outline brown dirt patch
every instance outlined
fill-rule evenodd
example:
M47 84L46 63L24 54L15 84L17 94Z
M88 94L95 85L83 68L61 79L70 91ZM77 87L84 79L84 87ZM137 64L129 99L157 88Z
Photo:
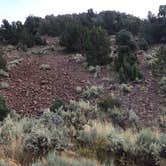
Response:
M87 82L89 75L85 70L85 69L78 64L73 61L69 56L67 57L64 55L48 55L43 57L35 56L25 57L23 61L17 66L13 68L10 72L10 77L5 80L10 84L10 89L1 90L5 97L10 108L15 110L19 113L25 114L26 115L31 114L36 115L39 113L40 109L49 107L55 98L61 98L67 101L72 99L76 99L77 95L75 90L77 86L85 86ZM52 70L41 70L39 66L43 64L49 64L51 69Z

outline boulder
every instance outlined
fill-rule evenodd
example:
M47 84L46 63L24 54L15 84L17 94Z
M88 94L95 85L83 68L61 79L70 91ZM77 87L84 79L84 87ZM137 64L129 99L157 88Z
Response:
M9 88L9 84L6 82L0 82L0 89L8 89Z
M80 94L82 91L82 87L78 86L76 88L76 93Z
M19 59L15 59L15 60L9 62L7 66L7 69L10 70L11 70L11 68L16 66L21 63L21 61L24 59L20 58Z
M9 45L5 48L7 52L8 50L9 52L16 49L15 48L13 45Z
M8 72L7 72L2 69L0 69L0 76L5 77L9 77L9 76Z
M46 64L43 64L39 66L40 70L51 70L51 69L50 65Z

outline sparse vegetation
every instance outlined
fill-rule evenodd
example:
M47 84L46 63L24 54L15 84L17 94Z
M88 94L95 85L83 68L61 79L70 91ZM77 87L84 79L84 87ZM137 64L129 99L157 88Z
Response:
M1 53L0 58L0 69L6 69L6 65L7 63L5 59L2 55Z
M79 52L85 54L87 61L89 65L103 65L107 64L111 62L111 58L109 57L110 49L110 43L105 31L101 28L99 27L95 27L91 29L89 29L80 25L72 23L67 26L66 32L61 36L60 43L61 45L66 47L68 51L74 51Z
M98 103L99 107L105 111L108 111L108 109L111 109L115 107L120 107L121 103L119 98L113 94L112 94L106 98L102 101L101 101Z
M83 91L82 96L85 98L90 99L88 98L93 98L98 97L101 92L102 92L103 88L102 86L94 86L94 85L90 87L86 87L85 91Z
M95 162L86 160L84 162L84 160L82 161L78 160L70 159L63 157L61 157L53 153L50 153L47 158L47 160L45 164L44 164L40 162L32 164L32 166L54 166L56 162L56 166L95 166Z
M55 99L50 109L51 111L55 111L55 110L60 108L63 107L61 108L65 107L65 104L63 100L61 99Z
M136 50L136 44L134 40L134 38L131 33L125 30L122 30L117 34L116 41L119 46L118 49L118 54L115 60L115 62L116 70L117 70L119 74L119 78L121 82L125 82L128 80L133 80L138 79L142 77L142 75L138 67L138 62L137 57L134 51Z
M0 97L0 121L2 121L7 115L10 111L7 107L4 99L1 95Z
M155 58L156 56L155 62L153 64L153 69L154 73L163 74L165 74L166 72L166 58L165 54L166 56L166 51L165 47L160 47L157 52Z
M29 165L36 166L102 166L106 165L115 166L165 166L166 156L166 106L165 102L166 90L166 49L164 45L166 42L166 32L164 28L166 24L166 6L164 5L159 7L159 14L156 16L149 12L148 19L142 20L136 17L123 13L112 11L104 11L100 13L95 13L91 8L86 13L52 16L52 15L43 18L32 16L28 16L23 24L19 21L10 23L4 19L0 28L0 89L1 93L4 97L0 96L0 166L18 165L23 166Z
M85 40L85 52L88 64L91 65L105 65L110 63L111 62L111 58L109 56L111 50L110 47L110 43L108 37L106 36L106 32L100 27L98 28L93 28L87 32L87 38Z
M162 91L162 92L166 93L166 77L162 77L159 83L160 87Z
M137 44L138 42L138 46L140 50L142 50L146 51L147 50L149 46L147 41L143 38L139 38Z

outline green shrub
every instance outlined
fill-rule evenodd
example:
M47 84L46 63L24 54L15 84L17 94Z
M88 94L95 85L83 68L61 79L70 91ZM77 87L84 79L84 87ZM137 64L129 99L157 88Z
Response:
M136 159L137 157L136 161L137 165L144 166L150 165L153 166L160 166L160 156L159 154L160 150L160 146L157 144L150 144L152 145L148 148L150 149L147 149L143 147L138 147L137 150Z
M61 45L66 47L68 51L75 51L80 53L84 53L86 56L87 61L89 65L103 65L107 64L111 62L111 58L109 57L110 49L110 43L105 31L99 27L94 27L91 29L89 29L80 25L76 23L71 23L67 26L66 30L60 39L60 43Z
M23 148L26 153L36 155L36 157L46 154L48 151L54 149L58 151L63 150L68 144L70 140L69 133L70 126L69 126L65 116L64 113L63 109L59 109L61 110L56 110L56 112L52 112L48 111L44 112L39 119L30 121L25 124L23 124L23 130L26 134L23 140Z
M13 142L17 140L18 138L22 139L23 131L23 123L25 122L24 119L20 120L14 118L9 115L4 119L4 120L1 127L0 134L0 143L1 143L5 145L9 145Z
M129 122L132 126L137 128L138 129L141 127L140 120L137 114L132 110L131 109L128 113L128 120Z
M166 128L166 107L164 106L160 108L160 120L159 118L160 127L164 129Z
M96 139L97 139L98 135L96 128L92 128L88 131L82 130L78 133L77 139L79 142L79 144L83 145L92 146L92 145Z
M161 152L160 153L161 157L166 158L166 134L162 134L161 133L160 138Z
M109 109L113 109L115 107L120 107L121 105L121 103L119 97L118 97L114 95L111 95L107 97L98 103L98 106L105 111L107 111Z
M127 46L133 51L135 51L137 47L136 48L136 43L133 36L129 31L125 30L121 30L118 34L117 32L116 39L116 41L117 45L122 46Z
M138 157L137 162L138 164L139 162L141 166L151 165L154 166L158 166L160 165L159 160L160 162L160 155L161 147L159 141L153 133L149 130L142 130L137 137L137 142L136 140L137 148L137 152L136 156Z
M160 47L156 54L156 59L154 64L153 65L153 70L156 74L156 72L159 74L165 74L166 72L166 47L162 47L164 46Z
M109 56L111 50L110 49L110 42L106 34L105 30L99 27L93 27L92 29L88 30L87 36L84 43L84 47L87 60L88 64L91 65L95 66L98 65L105 65L110 63L111 62L111 58Z
M166 93L166 77L162 77L159 83L160 87L162 91L162 92Z
M142 50L146 51L147 50L149 46L148 47L148 42L143 38L139 38L138 43L139 49Z
M32 166L43 166L42 163L38 162L34 163L33 162Z
M47 154L51 147L51 142L49 132L46 132L46 130L41 129L37 129L33 131L26 136L23 141L23 148L24 152L31 154L32 154L36 157L40 156L41 155Z
M142 77L142 76L138 67L138 62L137 57L135 53L136 48L137 50L136 44L134 38L131 33L125 30L121 30L117 35L116 37L116 41L118 45L118 54L116 58L115 59L115 64L116 70L117 70L119 74L119 78L121 82L125 82L128 80L134 80L138 78L138 79Z
M0 97L0 121L1 121L8 115L10 111L7 107L4 99L1 95Z
M84 93L82 93L83 97L84 97L88 99L94 97L94 98L98 97L99 93L101 93L103 89L103 87L101 86L92 86L90 87L86 87L86 90L82 92Z
M71 22L66 25L66 27L65 32L61 35L60 40L60 45L66 47L67 50L69 51L80 52L80 53L84 50L84 46L83 42L84 42L87 31L87 28L84 27L76 23L72 22Z
M139 134L137 138L137 144L140 146L142 146L146 148L149 148L152 143L158 143L158 141L156 137L150 130L146 129L147 130L142 130Z
M134 144L131 140L126 137L116 129L114 130L112 130L108 136L108 142L109 154L114 156L114 161L115 165L121 165L119 166L128 165L134 165L135 158L134 155L135 149Z
M20 42L19 42L16 47L18 50L21 50L25 52L27 51L27 46Z
M45 39L43 39L39 36L41 35L35 35L34 38L35 44L38 45L46 45L47 44Z
M20 35L20 43L21 43L29 48L35 45L34 37L35 36L29 33L25 30L23 30Z
M66 123L67 125L68 123L68 127L70 126L77 130L81 130L86 123L87 123L87 119L85 115L82 110L72 110L67 112L66 112L63 117L64 117L64 119Z
M9 164L3 160L0 160L0 166L9 166Z
M120 127L124 128L126 123L125 121L128 121L126 120L127 116L127 115L125 111L123 111L119 108L114 107L113 109L108 109L107 113L109 118L111 118L114 124L118 124Z
M50 106L50 110L54 112L54 110L59 109L61 107L65 107L65 102L61 99L55 99L51 107Z
M40 129L42 127L46 128L49 132L50 133L49 138L51 143L51 147L59 151L60 150L64 149L64 147L66 147L70 140L69 134L70 132L70 126L69 122L71 122L65 117L67 116L65 112L62 108L58 108L60 109L54 110L54 112L49 111L45 111L38 121Z
M56 166L54 165L59 166L95 166L96 164L94 162L88 161L75 160L66 158L65 157L61 157L53 153L50 153L47 158L47 160L45 164L41 163L43 164L39 163L34 164L31 166Z
M68 147L68 145L70 142L72 138L72 135L70 138L69 132L70 132L68 127L68 129L64 127L60 128L54 128L52 127L51 131L50 129L51 134L50 138L51 142L51 148L54 148L54 150L59 151L61 151Z
M108 136L108 140L109 146L108 144L110 152L115 153L113 154L118 154L119 152L123 152L125 148L124 149L125 141L119 134L116 130L112 130L110 134Z
M32 133L31 132L33 128L36 124L36 121L33 119L28 119L30 118L26 119L26 117L24 120L25 124L24 122L22 128L23 126L23 132L26 134Z
M0 69L6 69L6 65L7 63L5 59L1 54L0 57Z
M104 132L105 131L100 131L100 129L96 127L91 127L93 128L89 128L89 130L83 129L85 130L79 131L77 138L78 144L81 146L78 151L79 154L84 156L85 157L92 157L92 158L96 157L100 160L102 161L103 160L107 157L106 156L108 148L108 143L107 139L105 135L102 135ZM102 132L103 132L103 133L99 133Z
M119 78L121 82L126 82L128 80L133 80L137 79L142 78L142 75L138 67L138 61L136 56L135 53L131 52L130 48L127 46L119 46L118 51L118 55L115 59L115 63L116 69L117 70L119 74Z
M54 126L55 128L55 126L58 127L62 127L65 123L63 117L63 110L61 109L54 109L54 112L48 111L43 112L43 113L40 118L40 123L41 123L47 127L50 128Z
M87 122L88 117L86 117L86 112L87 110L83 108L88 108L91 106L86 104L88 103L82 102L74 102L67 107L65 111L61 106L59 109L54 109L54 112L50 112L48 111L43 113L40 120L41 120L42 124L46 125L48 128L52 126L53 128L53 126L57 128L58 127L62 129L62 127L66 127L69 128L71 127L75 129L81 129ZM81 111L84 110L86 111Z

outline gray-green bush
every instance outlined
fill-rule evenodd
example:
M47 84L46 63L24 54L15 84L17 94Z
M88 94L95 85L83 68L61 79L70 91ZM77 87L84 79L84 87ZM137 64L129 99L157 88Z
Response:
M47 158L47 162L45 164L38 162L40 163L35 163L31 165L34 166L56 166L54 165L59 166L94 166L97 164L91 161L82 161L78 160L70 159L63 157L61 157L53 153L50 153Z
M0 97L0 121L1 121L9 114L10 110L7 108L5 100L1 95Z
M136 146L137 144L137 150L136 155L139 159L138 158L137 163L140 163L141 166L151 165L154 166L159 166L160 164L160 155L161 147L158 138L149 130L142 130L137 137Z

